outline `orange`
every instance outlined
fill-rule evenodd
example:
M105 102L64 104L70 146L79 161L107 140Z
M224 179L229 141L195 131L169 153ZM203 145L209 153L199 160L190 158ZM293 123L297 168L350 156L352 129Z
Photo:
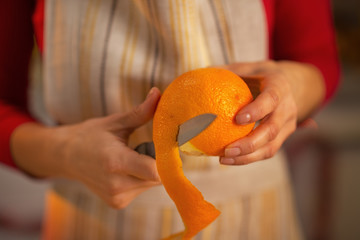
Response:
M191 238L217 218L220 213L211 203L205 201L200 191L194 187L184 175L182 168L182 162L179 155L179 149L176 141L179 125L192 118L201 114L208 113L216 113L217 117L210 126L190 141L190 146L184 147L184 151L189 149L199 151L207 155L218 156L223 155L225 147L229 144L247 135L254 128L254 123L239 126L235 122L235 117L238 111L253 99L249 88L239 76L227 70L215 68L204 68L190 71L181 75L172 82L163 93L156 110L153 122L153 138L155 146L157 168L163 184L169 195L175 203L185 225L185 229L180 235L185 239Z

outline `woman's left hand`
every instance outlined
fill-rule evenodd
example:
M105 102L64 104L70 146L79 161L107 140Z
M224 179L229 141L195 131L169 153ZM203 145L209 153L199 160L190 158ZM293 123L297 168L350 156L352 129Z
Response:
M265 62L243 63L235 63L224 67L242 77L248 84L255 98L255 100L240 110L236 117L236 121L238 125L259 121L259 125L247 136L234 142L227 147L225 151L225 156L220 158L220 163L228 165L242 165L270 158L275 155L289 135L295 131L298 122L305 120L321 103L324 95L324 86L322 76L318 70L311 65L301 63L285 61L278 62L272 61L263 61Z

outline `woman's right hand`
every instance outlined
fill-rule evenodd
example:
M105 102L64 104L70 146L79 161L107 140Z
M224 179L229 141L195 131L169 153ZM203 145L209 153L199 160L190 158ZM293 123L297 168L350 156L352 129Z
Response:
M160 180L156 168L155 159L139 154L127 146L128 137L134 130L152 119L160 94L159 89L153 88L144 102L126 114L114 114L106 117L90 119L78 124L49 128L33 123L23 124L14 131L11 142L13 155L18 166L26 172L37 177L64 177L80 181L86 185L112 207L117 208L124 208L138 195L150 187L160 184Z

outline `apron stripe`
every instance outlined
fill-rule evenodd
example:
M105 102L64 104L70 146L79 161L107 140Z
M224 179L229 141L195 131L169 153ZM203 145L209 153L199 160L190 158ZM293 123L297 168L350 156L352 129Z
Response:
M178 46L177 46L179 53L178 57L179 57L178 71L180 75L182 73L185 71L185 55L184 57L185 51L184 42L183 37L184 37L181 33L187 30L184 30L182 25L183 17L182 15L183 11L183 7L184 1L178 0L176 0L175 6L176 24L176 35Z
M139 18L136 16L132 27L133 31L133 35L129 53L128 64L126 72L126 76L124 80L126 81L126 85L125 89L130 92L137 92L136 81L132 76L134 75L131 73L133 69L134 63L134 58L135 54L136 46L138 42L139 30ZM131 95L124 93L125 96L128 96L129 106L129 108L132 108L133 102L136 102L136 95ZM137 67L135 65L135 69L135 71Z
M87 7L84 24L81 28L80 40L80 44L79 61L79 81L81 86L79 89L80 91L82 111L83 119L86 119L93 116L92 107L92 102L90 85L89 81L90 81L91 53L92 53L91 49L93 46L93 42L95 30L95 26L97 18L100 5L100 0L90 1Z
M172 45L173 52L174 66L174 75L175 77L179 75L179 67L178 69L179 63L179 52L177 49L178 41L176 35L176 25L175 27L176 21L176 16L174 8L174 0L169 0L169 8L170 22Z
M148 38L145 57L145 60L142 73L141 76L141 85L143 90L142 92L142 96L146 96L152 86L147 80L148 73L150 68L151 57L153 42L153 36L152 38L151 34L147 34ZM147 21L146 25L148 30L146 31L150 31L151 26Z
M99 87L100 93L101 99L100 97L102 113L104 116L109 114L108 113L106 101L105 92L106 83L105 80L105 70L107 62L107 56L109 49L108 50L110 36L113 23L115 14L115 10L117 7L117 0L112 0L109 16L109 19L107 24L104 43L103 47L103 51L101 63L100 77L99 82Z
M162 211L162 215L161 232L161 237L164 238L172 234L172 224L173 212L173 208L165 207Z
M127 23L126 25L127 27L125 35L125 39L119 69L119 74L120 88L117 90L120 92L119 95L120 99L118 101L123 104L125 109L127 109L128 108L127 95L128 92L126 88L126 66L128 63L126 60L128 59L129 51L129 47L131 39L133 29L134 17L135 19L134 12L134 8L133 4L129 1L129 10L128 8L129 13Z
M276 198L276 194L274 190L270 190L265 192L264 192L261 197L262 197L262 208L260 220L259 228L261 232L261 239L267 239L271 240L272 239L277 240L278 233L276 227L278 223L277 220L278 208L276 204L277 200Z
M154 87L155 85L155 83L156 71L159 59L159 37L156 33L156 28L152 27L154 28L151 28L153 33L152 35L154 38L155 49L154 58L151 74L150 79L150 88ZM150 18L152 22L156 22L155 19L155 18L151 10L151 0L148 0L147 3L150 10Z
M224 9L224 5L228 2L220 0L215 0L214 3L214 9L216 10L216 14L218 17L219 24L220 28L221 34L223 37L224 51L226 50L228 57L229 64L230 63L234 61L233 50L228 23L226 17L226 15Z
M215 0L209 0L209 5L210 3L212 13L214 17L215 22L217 31L220 44L220 46L222 50L224 61L225 64L229 64L229 58L228 53L226 47L224 36L222 33L221 27L218 14L217 15L216 7L214 1Z

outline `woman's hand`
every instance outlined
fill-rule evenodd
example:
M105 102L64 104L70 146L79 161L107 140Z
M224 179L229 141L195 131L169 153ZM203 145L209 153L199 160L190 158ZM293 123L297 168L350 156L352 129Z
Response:
M307 64L285 61L280 62L268 61L263 62L249 63L239 63L225 66L225 68L232 71L242 77L248 84L255 98L255 100L239 111L236 117L236 122L241 125L246 123L259 121L260 124L247 136L229 145L225 151L225 156L220 158L221 164L234 165L242 165L269 158L275 155L288 136L294 132L298 123L304 121L320 104L324 95L324 88L322 76L316 68Z
M134 129L144 124L152 118L160 95L159 90L154 88L143 103L126 114L114 114L106 117L91 119L78 124L49 128L32 123L21 125L12 135L12 146L13 154L17 164L25 171L35 176L46 177L64 177L80 181L85 184L111 206L115 208L122 208L128 205L136 196L152 186L160 184L160 180L156 169L155 160L150 157L139 154L127 146L128 137Z

